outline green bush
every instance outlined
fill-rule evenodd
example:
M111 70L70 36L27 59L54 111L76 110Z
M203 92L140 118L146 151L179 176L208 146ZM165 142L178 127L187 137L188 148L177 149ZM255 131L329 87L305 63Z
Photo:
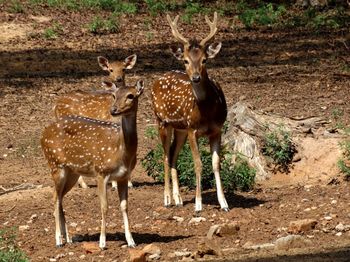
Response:
M0 229L0 261L5 262L25 262L29 261L29 260L23 251L19 249L19 248L16 243L16 241L15 228L9 228L7 229Z
M252 28L253 26L262 25L266 25L270 26L278 22L282 15L286 12L286 8L282 5L278 5L276 8L272 3L265 4L264 2L257 7L250 7L246 1L241 1L236 4L236 9L239 14L238 17L241 22L248 28Z
M8 11L11 13L24 13L24 8L21 2L17 0L12 0L11 3L11 4Z
M44 30L43 35L46 39L54 39L58 37L58 35L62 33L63 32L62 25L61 25L57 23L52 23L54 24L50 27Z
M165 0L144 0L145 3L149 12L152 16L156 16L159 13L169 11L173 11L179 8L180 7L180 3L179 5L176 0L167 1Z
M235 166L231 165L233 155L224 148L221 153L222 157L221 160L221 175L224 189L227 191L232 191L236 189L244 190L248 190L252 188L254 184L255 174L255 170L249 166L247 161L240 156L236 158ZM192 154L189 144L186 142L179 155L177 163L177 167L180 185L185 186L191 189L196 188L196 179ZM143 158L141 162L148 175L152 177L157 181L162 182L164 181L163 149L159 142L154 149L150 150L148 154ZM199 150L201 155L202 167L202 188L207 189L211 188L216 184L212 170L212 159L208 144L208 140L205 138L201 138L198 140ZM154 135L154 131L146 131L146 133Z
M296 149L291 137L291 133L286 130L282 125L280 127L270 132L266 132L264 139L262 149L263 154L272 159L275 165L285 171L288 171L288 166L292 161L293 157L296 152Z
M342 154L342 158L338 161L338 167L341 173L344 174L346 179L350 179L350 140L346 140L340 144L342 150L343 150Z
M108 19L104 19L99 16L95 16L92 21L88 24L88 28L91 33L98 34L104 34L115 33L119 31L120 30L120 26L118 17L117 13L113 13Z

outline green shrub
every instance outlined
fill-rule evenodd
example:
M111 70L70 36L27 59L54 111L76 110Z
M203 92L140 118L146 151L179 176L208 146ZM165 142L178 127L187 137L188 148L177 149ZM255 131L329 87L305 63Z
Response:
M338 167L341 173L345 175L346 179L350 179L350 140L343 141L340 145L343 152L342 153L342 158L338 160Z
M62 25L58 23L53 23L52 27L50 27L44 30L43 35L46 39L54 39L58 37L58 35L62 33L63 32Z
M236 9L239 14L238 17L241 22L246 26L244 27L250 28L257 25L266 25L270 26L278 22L280 18L286 11L285 7L282 5L278 5L276 8L272 3L264 4L260 4L259 7L250 7L245 1L241 1L236 4Z
M221 155L222 155L221 168L221 174L224 190L231 191L237 189L244 190L248 190L252 188L254 184L255 172L242 157L237 157L235 165L232 167L232 159L233 155L223 148ZM177 163L177 167L180 185L185 186L191 189L196 188L196 179L192 154L189 144L186 142L179 155ZM155 148L150 151L141 161L142 165L145 169L148 175L152 177L157 181L162 182L164 181L163 149L160 143L158 143ZM199 138L198 143L202 164L202 188L207 189L211 188L216 184L212 170L212 159L208 144L208 140L205 138ZM154 132L147 131L148 134L154 135Z
M159 12L173 11L179 8L180 7L180 3L179 5L176 0L167 1L165 0L144 0L145 3L149 12L152 16L156 16Z
M99 16L95 16L92 21L88 24L88 28L91 33L98 34L104 34L115 33L119 31L120 30L119 17L117 13L113 13L108 19L104 19Z
M264 139L262 149L263 154L272 159L275 165L285 171L288 171L288 167L291 162L296 151L296 149L291 137L291 133L286 130L282 125L280 127L270 132L266 132Z
M12 0L11 3L11 4L8 11L11 13L24 13L24 8L21 2L17 0Z
M15 230L14 228L11 228L7 229L0 229L0 261L7 262L25 262L29 261L29 260L23 251L19 249L17 245L15 240L16 240Z

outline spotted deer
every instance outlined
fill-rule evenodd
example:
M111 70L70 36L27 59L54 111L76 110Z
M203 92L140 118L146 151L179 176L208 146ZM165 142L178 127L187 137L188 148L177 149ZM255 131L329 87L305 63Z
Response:
M194 160L196 179L196 188L195 209L196 213L202 210L201 181L202 163L201 163L197 140L199 136L208 136L212 155L212 167L214 172L216 184L218 200L222 210L228 211L228 206L223 191L220 175L220 158L221 130L227 115L227 107L224 94L219 85L213 80L209 78L206 68L206 62L208 58L214 58L221 48L221 42L209 44L207 44L214 36L217 30L217 14L215 11L212 23L206 15L205 19L210 27L210 33L206 38L199 42L195 40L188 41L185 37L180 34L177 27L178 16L172 21L168 14L167 19L170 25L173 36L184 46L179 48L172 47L172 52L177 59L185 62L186 73L177 71L169 72L164 75L154 82L152 93L152 99L154 111L157 119L159 130L159 134L164 150L164 169L165 173L164 206L171 206L170 182L169 171L171 172L173 190L172 194L176 205L181 207L183 203L180 195L178 177L176 166L178 155L188 136L190 146Z
M109 111L114 99L113 97L115 90L114 88L105 90L92 91L80 92L75 92L58 98L54 107L54 112L57 119L64 116L75 115L88 117L96 119L111 121L113 118ZM107 58L100 56L97 59L101 68L109 73L109 79L114 83L122 86L125 85L125 71L133 68L137 59L137 55L134 54L124 59L124 61L117 61L110 63ZM83 188L89 188L81 176L78 181L79 185ZM131 181L129 181L129 187L133 187ZM113 181L113 187L116 187L116 183ZM105 87L109 86L103 85Z
M98 56L97 60L99 65L104 71L108 72L110 81L114 82L118 84L120 83L125 85L125 71L133 68L137 60L137 55L133 54L124 59L124 61L116 61L109 63L108 59L102 56Z
M128 180L131 172L134 168L136 163L137 137L136 120L139 96L142 94L144 86L143 81L138 81L135 86L117 88L115 94L114 101L110 109L112 115L121 116L121 123L105 121L79 116L66 116L57 120L44 129L41 140L41 145L50 168L54 183L54 212L56 227L55 237L57 246L63 246L63 239L69 244L70 240L62 205L63 198L75 184L80 176L88 176L97 178L98 195L100 200L102 216L101 231L99 245L101 249L106 248L106 218L108 206L107 199L107 183L109 179L118 182L118 191L123 219L127 244L132 247L136 245L130 231L128 219Z

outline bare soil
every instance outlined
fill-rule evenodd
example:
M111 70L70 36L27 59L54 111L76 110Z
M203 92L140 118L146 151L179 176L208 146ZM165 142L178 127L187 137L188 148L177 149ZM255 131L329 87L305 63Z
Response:
M153 147L155 142L145 137L145 129L155 123L150 101L150 89L154 80L168 70L184 68L171 55L167 48L174 43L164 15L152 17L150 30L145 23L148 15L122 16L120 33L104 35L94 35L87 32L86 25L94 15L89 12L62 12L44 7L19 14L9 14L3 3L0 7L0 50L0 186L7 189L20 185L28 186L24 189L0 195L0 228L29 225L28 229L20 228L17 237L19 245L33 261L47 261L51 258L61 261L123 261L129 257L124 238L121 215L118 208L119 202L116 192L109 189L109 205L107 250L92 253L83 248L82 242L97 242L99 234L100 211L94 179L86 180L92 188L86 190L76 187L65 197L64 206L70 233L75 236L75 242L62 248L55 248L52 190L53 185L46 162L41 152L39 141L43 128L54 119L52 109L57 96L76 90L89 90L98 88L104 76L97 63L96 57L101 54L111 59L122 59L135 52L138 56L137 66L126 77L128 84L144 78L146 84L145 93L141 99L138 114L139 160ZM313 168L306 164L297 166L293 174L277 174L268 181L258 184L253 191L244 193L226 194L230 209L227 213L220 212L215 191L205 191L203 195L204 209L201 214L206 220L197 225L188 223L194 216L194 192L182 188L184 208L163 208L163 187L146 175L139 162L132 176L135 186L129 193L129 216L138 250L150 243L158 245L162 252L160 260L179 260L168 255L176 251L196 251L211 225L237 221L241 227L238 235L214 238L223 251L221 256L206 255L203 259L230 261L347 261L350 255L350 231L339 233L334 229L339 223L350 225L350 198L349 183L338 176L335 167L336 158L324 161L322 151L338 152L336 141L316 145L310 142L306 147L314 148ZM329 129L333 130L339 124L350 125L350 111L349 36L346 30L330 30L284 29L236 30L229 26L229 18L222 17L216 39L223 42L223 48L217 57L208 63L209 74L221 84L230 107L242 96L252 105L258 109L289 117L321 116L330 120ZM280 237L288 235L287 228L291 221L306 218L316 219L318 223L315 229L303 235L312 241L308 246L286 250L252 250L244 248L248 243L257 244L272 242ZM202 37L208 32L203 17L197 17L191 25L183 25L185 35ZM43 30L51 26L53 20L63 25L63 31L54 41L42 37ZM177 222L173 216L183 217L184 222ZM333 171L324 174L323 168Z

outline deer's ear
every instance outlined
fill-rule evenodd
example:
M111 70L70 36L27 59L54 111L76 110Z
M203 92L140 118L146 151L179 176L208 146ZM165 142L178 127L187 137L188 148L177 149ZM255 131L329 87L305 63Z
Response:
M208 58L214 58L219 52L221 48L222 44L221 42L216 42L211 44L207 47L206 52L208 56Z
M109 70L109 64L108 59L102 56L98 56L97 58L99 66L104 70L107 71L105 70Z
M136 84L136 88L137 94L136 92L137 96L138 96L142 94L144 89L144 81L142 80L138 80Z
M126 70L127 69L132 69L134 66L137 60L137 56L136 54L132 54L134 55L128 56L124 61Z
M116 85L112 82L108 81L102 81L102 86L106 88L113 90L111 91L116 91L117 89Z
M180 47L176 46L172 46L170 47L171 51L175 57L179 60L183 60L183 49Z

